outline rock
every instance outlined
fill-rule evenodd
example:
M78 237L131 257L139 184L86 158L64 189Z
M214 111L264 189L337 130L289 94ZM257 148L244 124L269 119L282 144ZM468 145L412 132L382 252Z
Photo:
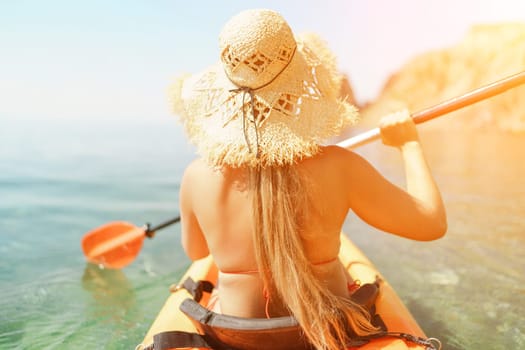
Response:
M410 61L388 79L379 97L362 110L362 118L368 122L375 123L383 115L392 111L406 107L415 112L519 72L525 71L525 22L523 23L511 23L479 25L473 26L464 39L456 46L419 55ZM455 112L453 118L447 118L447 123L428 123L438 128L471 128L493 126L505 131L525 132L525 86L521 86L476 104Z

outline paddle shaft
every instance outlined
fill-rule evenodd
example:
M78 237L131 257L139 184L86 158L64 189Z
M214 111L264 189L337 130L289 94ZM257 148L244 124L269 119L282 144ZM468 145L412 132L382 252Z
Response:
M462 95L445 101L436 105L412 114L412 118L416 124L420 124L446 114L478 102L488 98L502 93L525 83L525 71L513 75L471 91ZM380 128L375 128L357 135L341 142L337 143L338 146L349 149L356 148L380 138ZM151 238L154 234L154 232L180 221L180 216L179 216L153 227L147 224L145 232L146 236Z
M154 234L156 231L164 228L175 223L178 223L180 220L180 216L178 216L171 219L152 227L150 227L150 223L146 224L146 228L145 233L147 237L152 238Z
M448 100L426 109L412 114L412 118L416 124L422 123L451 112L504 92L520 85L525 84L525 71L524 71L471 91L465 94ZM338 143L337 145L344 148L351 149L358 147L380 138L380 128L374 128Z
M451 99L429 108L412 114L413 119L416 124L422 123L442 115L456 110L501 93L525 83L525 71L514 75L477 89L455 98ZM144 228L136 228L129 230L111 239L96 243L86 247L84 245L85 240L83 240L83 246L84 252L89 251L91 257L98 257L93 261L104 264L104 259L100 260L99 257L106 258L112 256L107 253L114 251L118 247L126 247L128 243L144 238L144 236L151 238L156 231L180 221L180 216L178 216L152 227L147 223ZM346 148L355 148L380 138L380 129L376 128L348 139L337 144L338 146ZM122 267L129 263L131 259L117 266ZM128 254L133 254L132 259L138 254L138 250ZM99 233L105 231L94 231Z

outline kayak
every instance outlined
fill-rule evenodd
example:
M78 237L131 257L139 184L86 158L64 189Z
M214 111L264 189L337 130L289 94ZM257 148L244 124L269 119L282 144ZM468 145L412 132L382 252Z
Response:
M406 334L423 339L427 339L424 333L409 311L400 299L394 290L364 254L346 235L341 234L341 248L339 256L342 263L346 268L352 278L362 284L380 281L379 293L375 302L375 310L386 326L389 333L399 333ZM173 288L171 293L145 336L143 341L136 349L144 348L153 343L153 336L161 332L176 331L199 333L194 324L179 308L185 299L193 297L186 289ZM370 340L367 344L358 347L363 350L380 349L396 350L407 349L429 349L428 345L419 344L408 339L391 336L385 336ZM194 281L205 280L217 284L218 270L210 256L203 259L194 261L181 280L181 283L191 277ZM209 294L205 293L199 303L205 307L209 299Z

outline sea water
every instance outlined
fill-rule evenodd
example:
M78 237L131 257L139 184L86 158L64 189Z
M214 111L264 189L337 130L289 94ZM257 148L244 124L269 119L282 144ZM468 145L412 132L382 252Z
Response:
M194 157L194 149L188 145L179 126L172 119L150 120L6 120L0 127L0 349L132 349L140 342L169 293L168 286L177 281L190 263L180 248L180 231L177 224L159 231L154 239L146 240L139 256L131 265L121 270L106 270L86 263L79 243L87 231L107 222L121 220L140 225L146 222L156 224L178 215L178 188L183 169ZM496 131L468 130L451 133L423 131L422 137L431 167L442 190L449 219L449 228L446 238L433 242L414 242L377 231L350 214L344 230L365 252L394 287L427 334L441 339L445 349L525 349L525 276L525 137ZM359 151L393 181L402 185L402 171L398 154L378 144L364 146Z

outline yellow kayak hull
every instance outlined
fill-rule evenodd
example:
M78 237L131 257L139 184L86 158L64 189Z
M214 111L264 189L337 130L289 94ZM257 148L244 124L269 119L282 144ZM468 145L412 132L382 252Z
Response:
M381 317L390 332L398 332L405 333L420 337L426 338L424 333L394 290L390 285L358 247L357 247L342 233L340 259L354 280L358 280L362 283L373 283L378 276L381 281L379 295L376 302L376 311ZM180 303L191 296L184 288L171 293L146 335L142 343L145 347L153 342L153 336L158 333L168 331L179 331L196 332L194 325L179 309ZM218 271L210 255L209 257L193 262L181 280L181 282L190 277L194 280L207 280L215 284L218 276ZM424 346L419 345L396 338L390 337L386 337L373 340L369 343L358 348L363 350L378 349L399 350L404 349L424 349ZM206 306L209 297L206 293L200 303Z

